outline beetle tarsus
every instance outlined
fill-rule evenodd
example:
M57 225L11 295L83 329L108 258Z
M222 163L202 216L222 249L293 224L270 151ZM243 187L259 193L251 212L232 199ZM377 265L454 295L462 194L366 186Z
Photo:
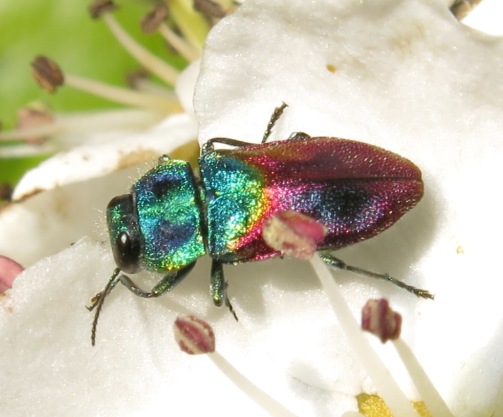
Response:
M225 299L225 304L228 308L230 312L233 316L236 321L239 321L236 313L226 294Z

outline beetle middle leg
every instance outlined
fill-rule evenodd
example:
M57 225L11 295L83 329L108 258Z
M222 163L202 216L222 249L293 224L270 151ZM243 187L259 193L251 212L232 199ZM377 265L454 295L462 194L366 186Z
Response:
M329 266L335 268L350 271L357 274L373 278L385 280L405 290L410 292L419 297L428 299L432 299L435 297L429 291L417 288L407 284L393 277L386 273L377 273L354 266L346 264L345 262L334 256L329 251L319 251L318 253L323 262Z
M212 262L210 282L210 293L212 297L215 306L221 306L224 304L227 306L234 317L237 322L238 320L237 316L228 298L227 293L227 288L228 284L225 280L224 275L222 262L213 259Z

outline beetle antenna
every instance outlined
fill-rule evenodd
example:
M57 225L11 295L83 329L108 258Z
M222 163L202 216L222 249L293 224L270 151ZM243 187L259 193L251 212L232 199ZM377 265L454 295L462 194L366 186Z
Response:
M85 306L90 312L96 308L94 319L92 325L91 338L92 346L95 346L96 335L96 331L99 317L104 301L106 297L120 280L119 273L122 271L118 268L116 268L103 291L96 294L91 300L91 306Z
M282 102L281 106L276 107L269 121L261 143L263 143L262 144L266 142L271 133L272 129L277 121L281 116L284 110L288 105L286 103Z

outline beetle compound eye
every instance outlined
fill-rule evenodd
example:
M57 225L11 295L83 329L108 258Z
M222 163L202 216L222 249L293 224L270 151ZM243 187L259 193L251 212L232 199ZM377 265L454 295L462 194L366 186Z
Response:
M131 237L128 232L121 232L117 238L113 250L114 257L120 269L125 272L132 273L137 272L139 268L140 244L137 238L136 240Z
M138 216L135 209L132 195L126 194L112 199L107 208L107 221L112 249L115 261L118 267L123 271L129 273L136 273L140 268L140 262L141 246L140 231L138 223Z

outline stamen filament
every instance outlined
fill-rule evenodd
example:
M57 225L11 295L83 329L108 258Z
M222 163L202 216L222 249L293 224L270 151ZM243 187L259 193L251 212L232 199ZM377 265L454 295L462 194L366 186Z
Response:
M426 405L430 413L434 416L454 417L444 401L434 386L426 373L413 353L408 345L400 338L392 342L394 346L411 377L420 395L422 400Z
M191 62L195 60L199 57L199 53L192 45L187 42L181 37L177 35L174 31L165 24L160 24L158 31L175 50L179 53L186 59Z
M27 157L44 155L48 155L55 152L56 148L51 144L34 145L26 144L15 146L0 146L0 158L12 158Z
M297 417L281 404L261 389L240 372L220 354L215 350L216 344L215 334L211 326L205 321L193 315L188 315L183 317L177 317L174 324L173 330L176 342L182 351L190 355L201 355L206 354L213 362L216 367L238 388L252 400L272 416L283 417ZM99 300L93 302L93 306L98 304Z
M137 78L132 84L132 88L137 91L144 93L148 93L152 94L156 96L163 97L172 100L179 100L176 94L174 91L164 87L164 86L145 78Z
M62 132L64 128L59 122L53 122L48 124L41 126L31 128L11 130L11 131L0 132L0 141L24 140L28 140L32 138L37 137L42 138L51 136Z
M164 114L141 109L128 109L103 110L94 112L90 112L69 113L56 116L52 122L36 127L24 128L8 131L0 132L0 141L4 141L25 140L29 142L34 138L45 138L62 134L67 132L82 133L92 131L120 129L137 131L147 129L160 121L164 118ZM74 133L71 137L77 137Z
M70 74L65 74L65 84L101 97L120 103L153 110L165 113L172 113L181 111L181 106L177 101L169 98L151 95L123 88L112 86L111 85L88 79Z
M175 68L159 58L146 49L129 36L125 30L120 25L110 12L106 12L101 16L107 24L109 28L126 50L143 66L169 85L174 86L179 73Z
M165 115L142 109L123 108L125 109L119 109L68 113L58 116L57 120L64 126L66 130L73 132L82 132L106 130L107 131L122 129L129 131L136 131L148 129L157 123L164 119Z
M238 387L251 399L252 399L267 412L272 416L281 417L298 417L286 408L280 403L270 396L242 374L221 355L216 351L207 354L220 371L224 374Z
M318 254L311 258L310 262L319 279L336 315L338 320L356 352L360 361L373 381L379 393L394 416L413 416L418 414L399 387L362 333L360 327L334 282L334 278Z
M210 26L206 19L199 13L194 10L192 0L165 0L165 2L168 6L171 14L177 26L181 31L184 37L200 55L206 38L209 31Z

